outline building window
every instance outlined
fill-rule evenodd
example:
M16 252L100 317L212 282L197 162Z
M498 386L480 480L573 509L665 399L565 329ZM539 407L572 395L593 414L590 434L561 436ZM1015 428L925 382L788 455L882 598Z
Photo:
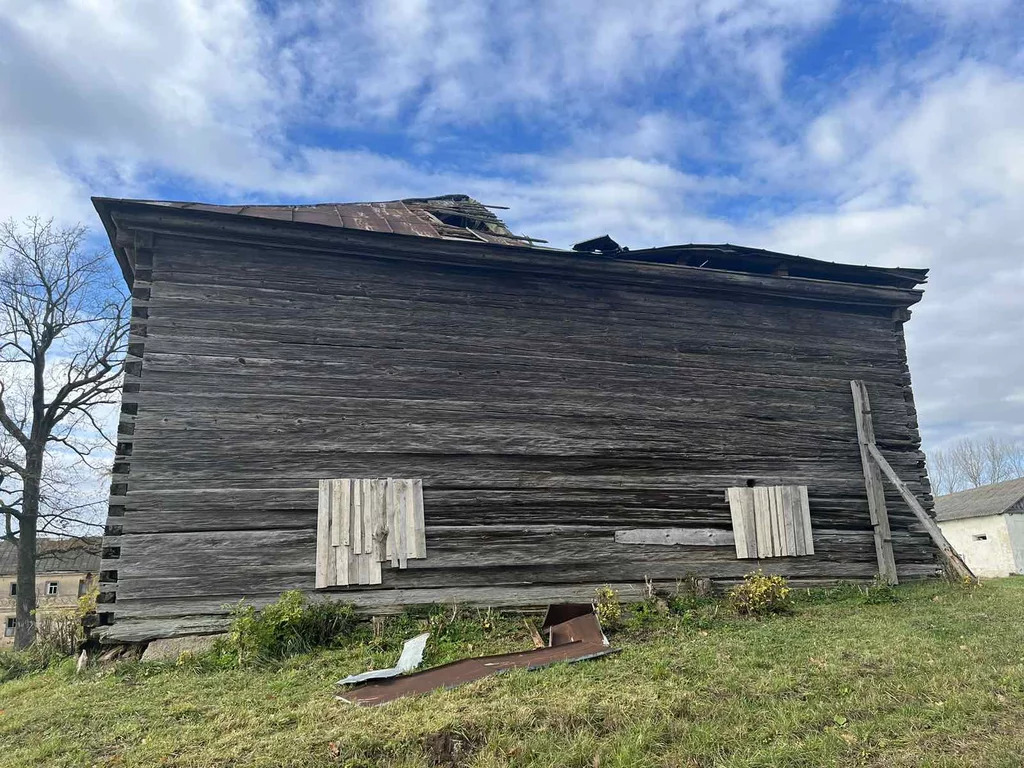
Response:
M987 537L988 538L986 534L980 534L978 535L974 535L974 537L973 537L975 541L987 541Z
M16 624L16 617L8 617L6 620L4 634L5 637L10 637L15 634Z
M11 582L9 592L10 596L16 596L17 594L17 583L15 582Z
M87 580L83 579L79 581L78 588L78 596L81 597L85 595L87 591Z
M54 596L58 595L58 582L46 582L46 594L49 596Z

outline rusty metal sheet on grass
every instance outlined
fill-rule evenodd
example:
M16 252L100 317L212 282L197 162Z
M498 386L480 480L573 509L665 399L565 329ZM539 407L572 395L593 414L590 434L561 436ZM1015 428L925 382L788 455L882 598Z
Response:
M452 663L409 675L370 682L352 689L338 696L340 700L365 706L377 706L405 696L423 694L440 688L449 689L493 675L517 669L533 670L561 662L577 662L617 653L619 649L610 648L595 614L590 613L550 627L552 646L519 652L460 660Z

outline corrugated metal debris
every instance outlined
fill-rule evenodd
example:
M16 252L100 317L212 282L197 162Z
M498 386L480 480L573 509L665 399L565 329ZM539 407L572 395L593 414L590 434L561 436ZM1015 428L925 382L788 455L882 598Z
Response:
M365 706L377 706L405 696L422 694L441 688L449 689L493 675L516 669L537 669L557 663L582 661L616 653L619 649L610 647L591 606L585 606L589 612L577 616L575 610L566 610L565 615L574 614L565 620L547 627L550 639L550 646L521 652L465 659L420 672L376 680L358 686L336 697L340 700ZM347 678L341 683L355 682L355 678Z
M385 679L407 674L421 665L426 643L431 633L423 633L406 641L399 659L395 667L377 670L372 670L362 673L346 677L339 681L337 685L350 685L378 679Z

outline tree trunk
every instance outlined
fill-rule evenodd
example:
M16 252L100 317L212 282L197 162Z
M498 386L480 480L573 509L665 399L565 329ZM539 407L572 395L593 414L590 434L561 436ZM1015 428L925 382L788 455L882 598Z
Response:
M42 466L43 459L41 453L31 452L26 457L26 475L23 487L23 501L21 518L19 524L16 611L16 625L14 643L15 649L24 649L31 645L35 639L37 597L36 592L36 567L37 527Z

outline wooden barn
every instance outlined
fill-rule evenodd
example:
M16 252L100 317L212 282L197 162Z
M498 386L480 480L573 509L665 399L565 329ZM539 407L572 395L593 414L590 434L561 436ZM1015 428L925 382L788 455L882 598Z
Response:
M938 550L902 495L878 484L863 435L873 427L877 450L929 511L931 499L915 414L903 329L927 271L846 265L731 245L685 245L630 251L604 236L563 251L512 233L490 210L464 195L380 203L279 206L230 206L107 199L94 199L135 302L102 569L103 635L107 641L135 641L221 629L230 606L243 598L259 607L292 588L351 602L368 613L387 613L411 604L457 601L461 605L524 606L590 598L601 584L638 596L646 579L667 587L692 576L728 583L761 566L802 584L931 576L940 569Z

